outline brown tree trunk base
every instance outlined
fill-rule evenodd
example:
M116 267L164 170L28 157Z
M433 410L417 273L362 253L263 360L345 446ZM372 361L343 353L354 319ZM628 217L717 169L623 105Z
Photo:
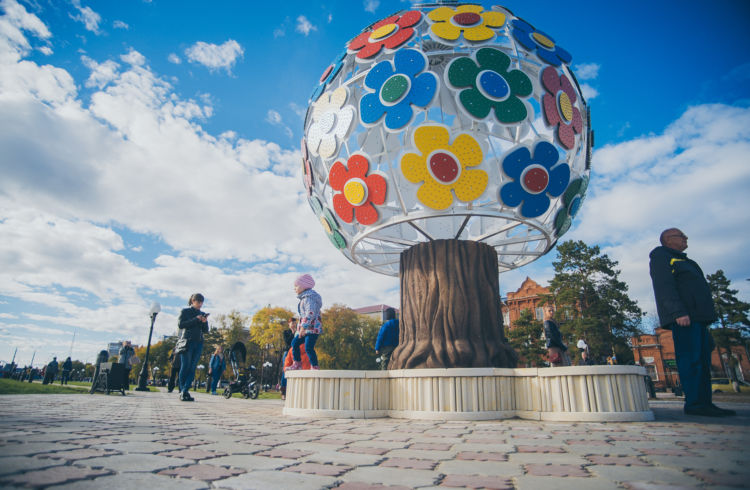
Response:
M403 252L400 260L401 312L399 342L391 357L389 369L484 367L516 368L518 355L505 341L500 303L497 254L493 247L478 242L453 240L436 240L418 244Z

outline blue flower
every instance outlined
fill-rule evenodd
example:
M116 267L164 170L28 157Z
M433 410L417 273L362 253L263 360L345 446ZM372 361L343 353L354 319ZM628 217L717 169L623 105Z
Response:
M513 28L512 32L517 41L523 45L526 49L533 51L535 50L538 57L553 66L560 66L561 62L568 64L572 61L572 56L564 49L556 45L553 38L545 33L534 28L529 24L522 20L518 19L513 19L512 24Z
M500 191L500 199L502 203L510 207L516 207L523 203L520 211L522 216L529 218L537 217L546 212L550 204L550 197L558 197L565 191L570 179L570 167L565 163L556 164L559 158L558 150L550 143L543 141L535 145L533 158L528 148L521 147L511 152L504 158L502 166L506 175L515 180L504 185Z
M315 102L325 90L330 83L338 74L343 66L347 51L345 50L337 56L329 67L325 70L320 79L320 84L315 88L310 97L311 102Z
M419 107L426 107L433 99L437 91L438 77L432 72L421 73L427 65L427 59L423 53L414 49L403 49L396 52L393 62L388 60L378 63L370 70L365 79L364 85L375 92L369 92L360 99L360 117L363 124L369 126L376 124L385 113L385 126L388 131L398 131L406 127L413 117L412 105Z

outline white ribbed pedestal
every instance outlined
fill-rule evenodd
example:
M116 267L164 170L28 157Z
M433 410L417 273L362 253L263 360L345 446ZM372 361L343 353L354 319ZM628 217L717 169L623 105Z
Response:
M578 367L509 369L491 368L421 369L384 371L287 371L287 397L283 414L293 416L347 418L372 418L381 417L458 420L485 420L517 417L525 419L555 421L645 421L655 419L649 408L644 381L645 369L638 366L582 366Z

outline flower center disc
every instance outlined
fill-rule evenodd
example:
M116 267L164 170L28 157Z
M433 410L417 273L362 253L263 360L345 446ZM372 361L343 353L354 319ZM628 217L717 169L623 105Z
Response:
M472 12L464 12L453 16L453 20L457 25L464 26L473 26L481 21L481 17L479 14Z
M560 92L558 96L558 106L562 117L566 122L570 122L573 117L573 109L571 101L567 94L564 92Z
M481 72L477 77L477 86L486 97L494 101L501 101L507 98L510 94L510 87L504 78L496 72L487 70Z
M547 49L551 49L555 46L554 42L547 37L540 33L534 32L532 36L536 42Z
M400 74L395 74L388 79L383 85L380 93L382 101L385 105L393 105L400 101L407 93L410 87L410 80L407 76Z
M324 134L328 134L332 129L334 127L336 118L334 112L327 112L322 115L319 121L320 128Z
M581 198L580 196L576 196L572 201L569 206L568 208L568 212L569 216L574 217L577 213L579 209L581 202Z
M370 37L370 41L375 41L383 38L389 35L397 29L397 24L387 24L380 27L374 31L372 33Z
M461 171L461 166L455 157L449 153L443 151L439 151L430 156L428 168L431 174L439 183L446 185L454 183L459 178Z
M522 183L524 188L531 194L538 194L546 189L549 181L549 175L545 168L539 165L534 165L525 170L522 176Z
M364 203L367 198L367 187L364 181L358 178L352 178L344 185L343 192L344 196L348 202L354 206L358 206Z

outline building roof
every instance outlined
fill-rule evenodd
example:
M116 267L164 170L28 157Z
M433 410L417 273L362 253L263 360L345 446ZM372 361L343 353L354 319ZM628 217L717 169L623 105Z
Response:
M397 313L400 309L384 304L377 304L379 305L374 305L357 308L353 309L353 311L359 314L369 314L373 313L382 312L388 308L393 308Z

